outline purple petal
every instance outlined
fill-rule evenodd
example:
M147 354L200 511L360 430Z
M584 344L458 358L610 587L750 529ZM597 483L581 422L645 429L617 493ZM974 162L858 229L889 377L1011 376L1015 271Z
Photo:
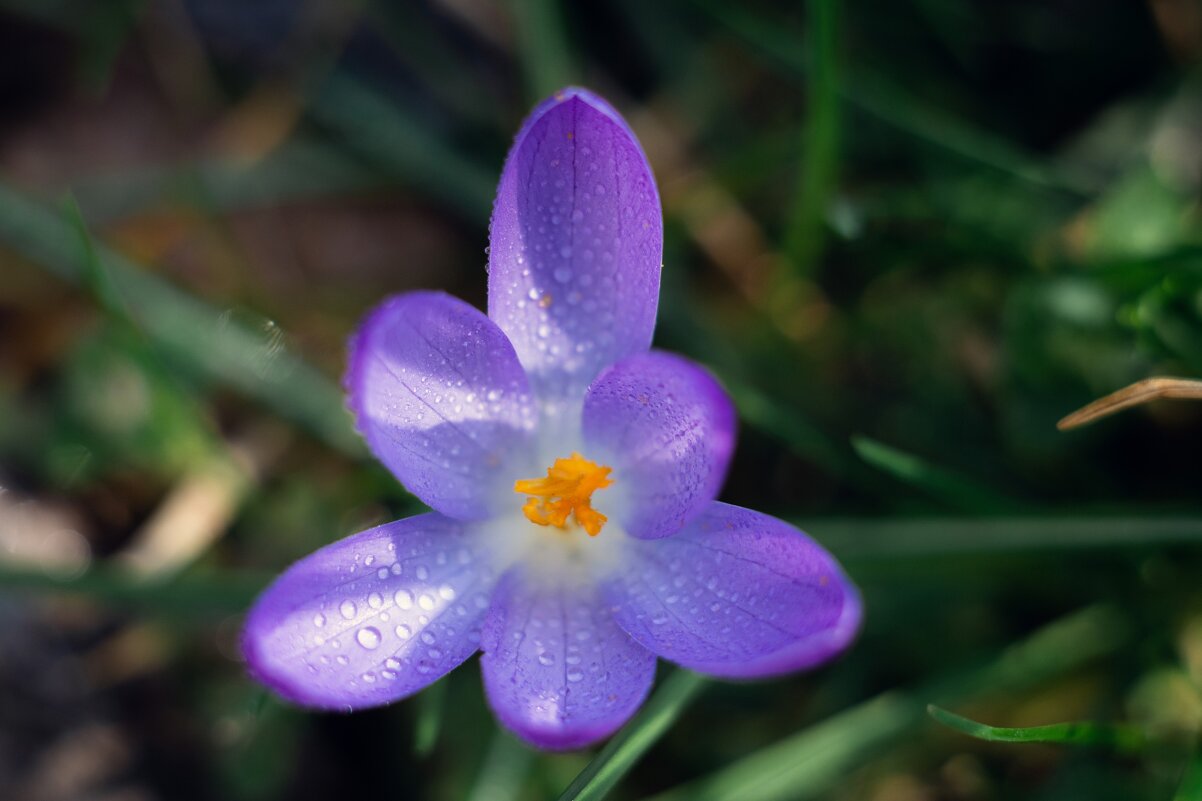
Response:
M243 649L252 675L285 698L308 707L349 710L393 702L422 689L467 659L477 650L487 597L495 582L489 551L458 522L435 513L409 518L359 533L321 549L288 568L260 597L249 614L243 637Z
M615 620L636 640L661 657L697 671L722 677L748 678L772 675L813 666L832 658L847 647L858 630L861 617L860 596L831 555L804 534L778 519L750 510L715 502L698 518L674 536L656 540L630 540L627 569L611 576L604 589L614 608Z
M520 568L507 573L498 586L484 626L482 667L487 698L499 719L516 734L542 749L576 749L608 736L628 720L644 700L653 680L656 658L617 627L590 581L580 583L529 581Z
M628 533L639 538L657 538L672 534L709 504L721 488L734 446L737 419L731 401L717 381L706 370L682 358L659 351L631 356L601 374L587 392L583 415L583 431L590 455L594 453L613 468L614 487L605 491L621 499L616 505L624 512L619 516Z
M534 426L537 416L526 376L503 332L480 311L443 293L415 292L388 299L370 314L353 341L346 381L349 403L372 452L413 493L434 509L457 519L477 519L487 516L497 502L511 500L513 477L530 470Z
M570 87L543 102L529 115L508 156L498 189L491 226L490 249L489 314L508 335L542 399L577 398L603 367L650 346L658 301L662 253L662 213L653 175L636 138L617 112L603 100L586 90Z

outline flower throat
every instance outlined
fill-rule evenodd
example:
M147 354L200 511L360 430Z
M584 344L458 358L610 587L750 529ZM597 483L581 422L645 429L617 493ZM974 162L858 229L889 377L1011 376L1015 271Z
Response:
M612 469L584 458L580 453L574 451L569 458L558 458L548 470L546 478L525 479L515 482L514 491L529 497L521 509L528 520L539 525L566 528L568 517L573 515L576 521L591 537L599 534L607 520L606 516L590 507L593 491L611 486L614 482L608 477Z

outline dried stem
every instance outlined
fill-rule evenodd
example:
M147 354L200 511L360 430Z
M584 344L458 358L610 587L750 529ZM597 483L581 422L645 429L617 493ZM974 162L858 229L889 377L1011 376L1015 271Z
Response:
M1082 426L1130 407L1161 399L1187 399L1202 400L1202 381L1165 377L1155 377L1139 381L1095 401L1065 417L1057 423L1057 429L1064 431Z

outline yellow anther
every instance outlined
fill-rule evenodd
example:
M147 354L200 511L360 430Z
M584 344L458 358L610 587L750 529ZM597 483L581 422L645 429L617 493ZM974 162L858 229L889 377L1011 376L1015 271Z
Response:
M610 486L613 482L609 477L612 468L587 460L577 451L568 458L560 458L548 469L546 478L527 479L515 482L514 491L530 497L521 509L528 520L539 525L566 528L568 518L574 515L576 521L591 537L599 534L607 520L606 516L591 507L592 492Z

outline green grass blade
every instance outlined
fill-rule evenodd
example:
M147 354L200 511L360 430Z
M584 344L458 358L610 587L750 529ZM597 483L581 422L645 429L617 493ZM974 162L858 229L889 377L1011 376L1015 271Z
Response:
M607 744L561 795L559 801L597 801L605 796L667 731L694 697L707 685L707 679L681 668L667 678L635 718L614 737Z
M1006 650L997 660L981 668L955 673L909 691L891 691L864 702L706 776L655 796L653 801L780 801L813 798L846 776L872 752L920 726L925 719L925 699L934 697L949 701L1000 690L1018 690L1058 677L1104 654L1116 651L1131 637L1130 621L1110 607L1090 607L1053 623Z
M1191 756L1184 769L1181 781L1173 797L1173 801L1202 801L1202 750L1196 750Z
M840 122L840 102L838 96L837 36L839 0L806 0L807 37L806 52L809 63L806 75L806 116L803 128L801 170L796 200L785 248L797 275L808 276L813 273L815 261L821 252L824 238L826 210L837 181Z
M852 447L865 462L903 481L924 491L952 508L975 513L994 513L1004 511L1012 511L1022 506L1018 501L1008 498L984 485L932 464L918 457L866 437L857 436L852 438Z
M1012 743L1043 743L1107 747L1127 753L1139 752L1148 742L1142 731L1130 726L1101 724L1090 722L1073 722L1027 727L995 727L960 716L931 703L927 708L928 715L937 722L960 733L985 741Z
M119 607L176 618L213 620L244 612L250 603L269 581L269 576L249 573L231 573L209 574L192 572L163 579L147 580L123 570L103 565L93 566L80 575L61 576L50 574L42 570L26 569L13 565L0 565L0 586L6 593L13 592L78 595Z
M489 216L500 169L487 169L464 157L429 125L412 120L402 108L359 81L343 73L335 72L325 79L310 98L307 109L310 116L336 133L349 148L392 176L441 201L471 220L484 222Z
M467 801L512 801L519 798L525 778L533 762L533 752L504 730L499 728L485 759L475 783L467 797Z
M314 135L298 134L262 158L250 163L231 158L216 158L176 164L156 165L122 171L83 176L73 186L74 193L88 220L100 225L158 208L163 204L201 206L201 198L208 208L223 211L267 207L293 201L372 191L387 185L387 177L355 157L337 150Z
M856 71L844 70L838 88L840 97L880 121L917 139L963 158L1005 173L1031 184L1083 194L1091 193L1095 187L1086 179L1062 169L1050 168L1001 137L922 100L894 81L862 67ZM805 50L797 46L796 38L780 26L759 17L739 4L708 0L693 0L697 7L751 45L750 52L763 54L785 71L803 79L810 66Z
M517 34L519 54L522 60L528 89L532 101L541 100L559 89L576 82L576 73L564 24L560 0L512 0L510 6Z
M449 681L445 678L425 689L417 698L417 720L415 730L415 753L420 757L425 757L433 752L441 732L444 707Z
M1032 553L1067 550L1144 547L1174 543L1202 543L1202 517L1101 517L1087 516L1067 518L1014 516L993 518L921 518L902 520L812 518L793 521L815 536L840 558L852 562L938 558L949 556L1009 553Z
M138 328L172 361L201 376L220 381L263 403L281 416L304 427L335 448L356 455L362 452L362 444L354 433L338 385L300 359L267 343L262 334L229 319L225 314L147 272L109 248L96 244L94 253ZM0 243L63 279L86 286L89 270L81 257L77 232L59 216L24 197L6 185L0 183Z
M831 474L843 478L869 472L864 469L846 449L842 449L829 436L799 413L774 399L770 395L726 372L718 371L737 407L743 421L784 443L796 455L818 465Z

